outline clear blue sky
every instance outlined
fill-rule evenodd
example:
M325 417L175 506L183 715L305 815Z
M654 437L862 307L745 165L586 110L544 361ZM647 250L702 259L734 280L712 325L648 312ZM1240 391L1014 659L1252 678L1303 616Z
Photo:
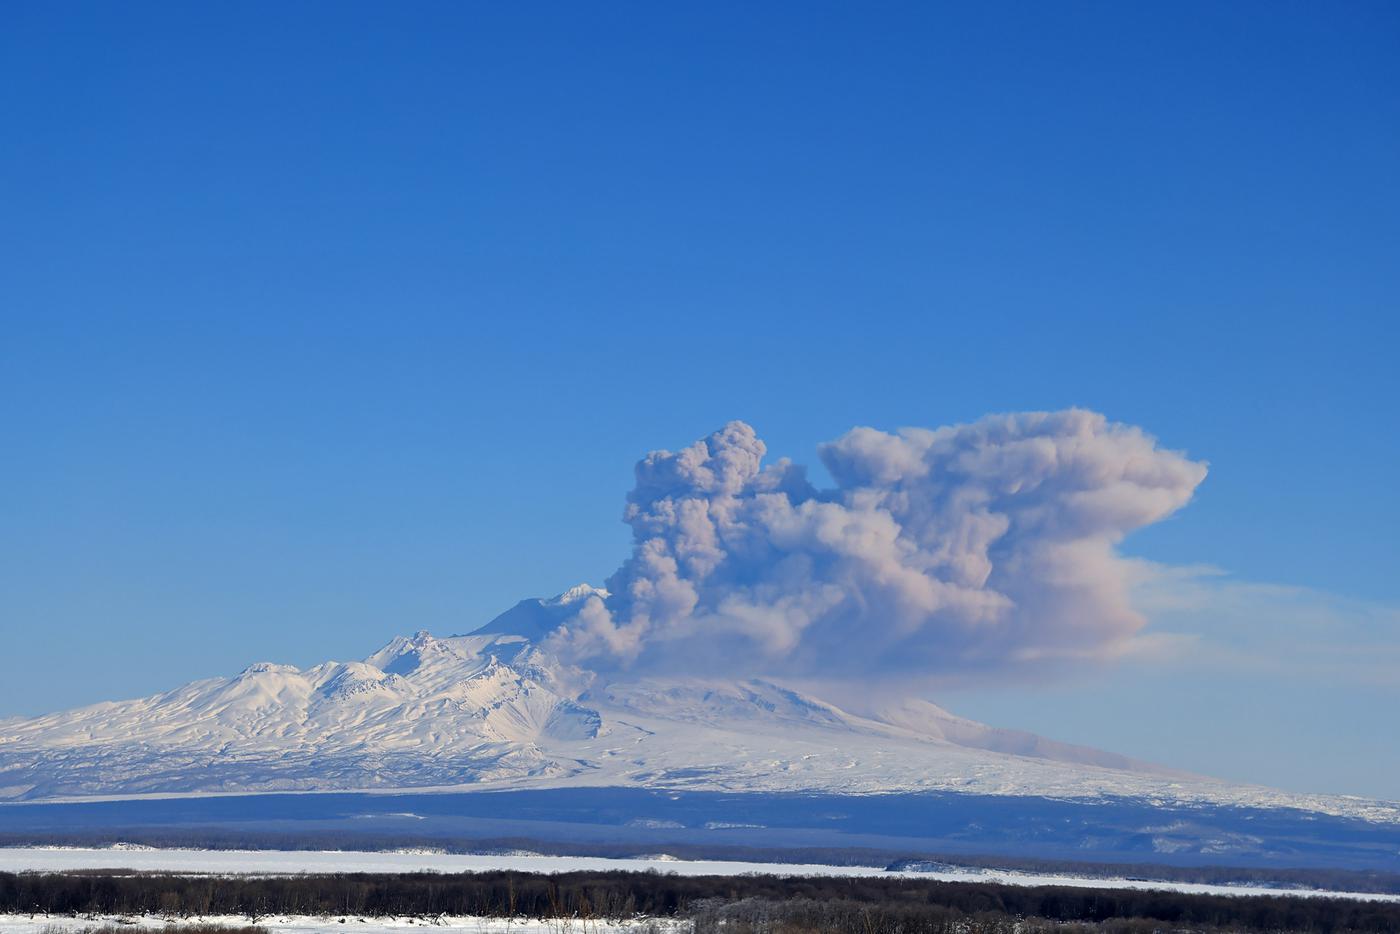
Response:
M753 423L775 453L811 463L815 446L857 424L938 426L998 411L1090 406L1211 463L1210 477L1181 516L1130 539L1126 551L1167 564L1215 565L1236 581L1303 588L1295 601L1173 619L1277 663L1186 662L1046 687L980 689L938 699L959 712L1218 774L1288 787L1400 796L1397 437L1400 249L1400 7L1390 3L740 4L56 4L9 3L0 15L0 393L5 439L0 466L0 717L144 693L267 658L299 664L364 655L400 631L466 631L520 598L604 578L627 552L620 511L634 461L649 448L682 445L736 417ZM1393 674L1313 669L1278 616L1316 605L1362 629Z

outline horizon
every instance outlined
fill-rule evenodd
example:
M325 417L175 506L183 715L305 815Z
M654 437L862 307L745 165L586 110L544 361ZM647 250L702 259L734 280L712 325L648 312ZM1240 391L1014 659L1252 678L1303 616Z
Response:
M968 718L1214 777L1288 790L1400 800L1400 499L1395 490L1399 267L1400 7L1360 2L1340 11L1297 5L934 8L549 6L545 12L430 2L407 10L354 3L289 8L14 6L0 35L4 288L0 399L11 441L0 471L8 533L0 539L0 621L11 661L0 687L0 721L150 694L265 660L298 666L365 657L397 634L470 632L517 603L583 583L662 580L627 563L637 544L622 510L655 505L634 468L649 451L679 452L739 421L767 446L762 464L805 464L807 487L782 477L782 517L756 505L771 481L742 470L729 491L768 549L716 548L718 572L685 571L695 608L655 610L619 595L563 651L602 670L733 663L872 696L891 685ZM1055 449L1077 431L1104 442L1095 464L1133 488L1088 484L1021 507L1025 464L988 457L956 490L1009 503L1005 528L985 543L920 469L947 480L963 456L1000 451L995 417L1095 412L1124 434L1071 423L1034 440ZM833 545L810 518L822 509L918 543L839 579L842 601L817 599L863 545ZM1030 560L1048 553L1038 521L1084 491L1100 495L1091 533L1078 532L1069 584ZM688 555L687 530L661 509L636 523ZM894 593L884 571L916 568L938 593ZM918 432L948 430L966 447L930 454ZM686 498L709 503L720 495L689 477ZM741 592L746 615L710 613ZM798 604L801 625L774 611Z

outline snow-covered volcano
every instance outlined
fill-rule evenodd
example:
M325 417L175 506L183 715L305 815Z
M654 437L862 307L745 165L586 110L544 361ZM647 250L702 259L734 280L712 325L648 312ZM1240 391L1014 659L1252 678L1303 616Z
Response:
M537 643L594 590L580 586L551 600L526 600L471 634L437 639L425 632L395 639L362 661L324 663L305 670L272 663L253 664L234 677L203 680L143 699L102 704L36 718L0 720L0 797L17 800L108 795L391 789L526 788L578 785L732 791L813 791L854 794L920 790L1071 798L1126 796L1174 801L1290 807L1400 822L1400 808L1378 802L1291 794L1195 777L1096 750L975 723L917 699L864 717L768 680L727 682L638 678L604 683L552 664Z

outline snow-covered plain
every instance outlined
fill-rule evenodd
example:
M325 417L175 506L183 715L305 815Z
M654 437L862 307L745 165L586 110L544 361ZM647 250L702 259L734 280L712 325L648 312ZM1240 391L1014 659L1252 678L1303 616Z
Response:
M975 868L951 868L934 871L889 871L879 867L692 860L680 860L660 854L651 858L623 859L507 854L503 855L408 852L186 850L182 849L36 847L28 848L0 848L0 872L50 872L93 869L232 875L291 875L299 873L398 872L462 872L504 870L539 873L582 871L656 871L687 876L756 874L841 877L892 876L948 881L1001 883L1014 885L1163 890L1192 894L1329 896L1371 901L1400 902L1400 895L1319 891L1315 890L1087 877ZM12 934L11 920L0 915L0 934Z
M428 930L437 934L593 934L648 934L691 930L688 922L671 919L645 919L614 921L569 918L549 919L515 918L490 918L469 916L437 917L430 921L420 918L364 918L357 916L335 917L276 916L258 919L257 926L276 934L323 934L327 932L362 934L405 934L417 930ZM167 918L159 916L102 916L78 918L0 914L0 934L54 934L55 930L76 933L110 923L136 930L163 931L169 926L203 923L240 927L250 923L246 917L212 916L196 919Z

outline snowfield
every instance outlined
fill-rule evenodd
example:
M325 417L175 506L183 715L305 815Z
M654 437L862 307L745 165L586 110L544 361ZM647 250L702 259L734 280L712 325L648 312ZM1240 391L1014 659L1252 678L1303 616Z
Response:
M660 854L643 860L529 855L489 855L393 852L184 850L119 847L105 848L76 848L60 847L0 848L0 872L53 872L96 869L234 875L292 875L300 873L336 873L463 872L505 870L536 873L583 871L653 871L688 876L762 874L785 876L895 876L945 881L998 883L1015 885L1156 890L1215 895L1284 895L1340 897L1368 901L1400 902L1400 895L1342 892L1088 877L973 868L891 872L878 867L683 860ZM0 934L10 934L20 918L0 916Z
M643 919L620 921L603 921L566 918L554 919L464 917L414 918L390 918L277 916L258 919L257 925L273 934L322 934L328 932L363 934L398 934L421 929L447 934L577 934L645 934L690 931L690 922L668 919ZM240 927L249 924L247 917L211 916L198 919L169 918L154 916L103 916L76 918L0 914L0 934L53 934L57 931L79 933L105 924L130 925L133 931L163 931L170 925L209 923Z

